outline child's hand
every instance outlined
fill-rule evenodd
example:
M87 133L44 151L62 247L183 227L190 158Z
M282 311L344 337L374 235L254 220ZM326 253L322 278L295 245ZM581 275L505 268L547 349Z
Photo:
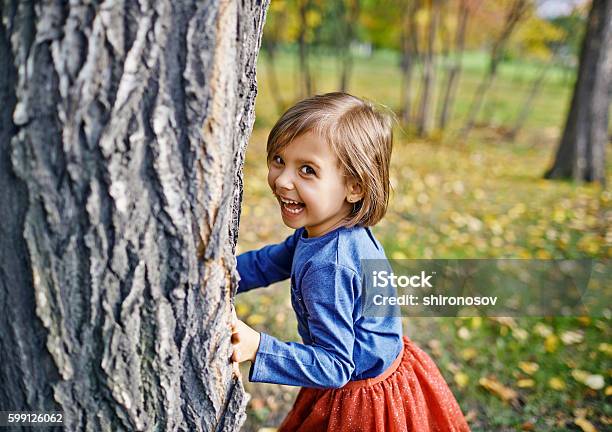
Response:
M232 335L232 339L233 349L232 360L239 363L248 360L253 361L255 360L260 341L260 334L247 325L243 322L237 319L235 312L233 310Z

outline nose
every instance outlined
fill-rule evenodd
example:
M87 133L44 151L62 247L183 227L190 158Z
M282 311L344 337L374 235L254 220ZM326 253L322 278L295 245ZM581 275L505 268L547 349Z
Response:
M287 169L283 169L275 180L275 186L280 189L291 190L294 188L293 179L291 172Z

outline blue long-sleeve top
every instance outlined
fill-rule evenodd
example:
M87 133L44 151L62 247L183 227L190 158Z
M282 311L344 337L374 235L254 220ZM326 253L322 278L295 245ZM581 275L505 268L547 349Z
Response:
M369 227L356 226L351 228L341 227L319 237L308 238L305 228L299 228L283 242L244 253L237 257L237 266L240 277L238 293L265 286L291 277L291 301L297 317L298 331L304 343L284 342L262 332L258 351L249 373L250 381L320 388L338 388L350 381L376 377L386 370L397 357L403 348L401 319L397 316L375 317L362 315L362 290L361 259L386 259L383 247L374 236Z

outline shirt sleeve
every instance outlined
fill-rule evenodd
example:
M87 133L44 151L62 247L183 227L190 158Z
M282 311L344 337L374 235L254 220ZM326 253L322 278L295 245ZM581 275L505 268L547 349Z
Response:
M354 370L353 351L355 337L353 325L353 309L355 298L355 284L360 283L357 273L349 268L332 264L316 269L308 270L302 280L301 291L307 313L308 326L312 341L311 345L292 342L283 342L265 333L261 334L260 344L255 360L250 369L249 378L251 382L263 382L317 388L338 388L344 386L350 379Z
M237 293L245 292L255 288L268 286L273 283L286 279L290 276L294 252L296 244L301 234L301 230L296 230L293 235L289 236L282 243L266 246L258 250L250 251L240 254L237 258L237 270L240 276L240 280Z

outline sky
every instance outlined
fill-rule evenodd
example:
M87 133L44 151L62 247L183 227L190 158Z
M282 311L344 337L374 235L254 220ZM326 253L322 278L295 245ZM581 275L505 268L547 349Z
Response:
M559 16L566 15L570 14L574 7L578 5L586 3L589 0L537 0L538 6L538 15L542 17L549 18L553 18Z

